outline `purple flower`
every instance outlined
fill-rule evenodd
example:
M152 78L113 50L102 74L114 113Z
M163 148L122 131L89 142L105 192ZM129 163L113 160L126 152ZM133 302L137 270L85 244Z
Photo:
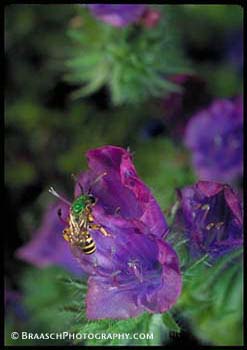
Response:
M44 216L43 222L41 226L30 241L16 251L16 257L37 267L42 268L53 265L57 265L66 269L76 275L83 275L83 272L80 266L75 259L67 244L62 237L62 231L64 227L64 224L60 222L57 213L58 209L61 208L68 216L68 207L59 201L60 202L48 208Z
M146 9L148 5L141 5L143 4L138 5L130 4L124 5L110 4L93 4L88 6L95 17L113 26L119 27L123 27L140 20Z
M171 80L174 83L181 86L183 90L180 92L173 92L168 95L163 99L162 104L162 108L164 111L164 122L172 137L177 140L181 140L184 136L186 125L191 116L191 114L195 112L203 105L209 101L209 95L206 89L206 85L204 81L200 78L194 75L183 74L179 74L172 77Z
M192 152L192 160L196 171L200 179L224 182L229 182L242 175L243 164L243 140L243 117L242 98L240 97L233 101L224 99L215 101L206 109L198 113L191 118L187 126L185 138L185 143Z
M229 185L224 185L213 182L204 181L200 181L194 185L186 187L182 190L178 190L178 195L180 203L180 207L177 214L176 220L182 230L185 234L188 240L188 244L192 258L198 258L207 253L213 260L220 256L224 255L242 246L243 241L242 224L242 209L240 201L237 195Z
M97 199L92 212L95 224L102 226L111 235L106 237L97 230L90 229L90 233L96 244L96 251L90 255L85 254L80 248L72 246L72 250L85 272L89 274L86 302L86 311L88 319L124 319L136 316L145 311L156 313L165 312L176 302L181 290L181 277L178 260L175 251L162 239L168 234L168 228L161 209L147 187L139 178L132 162L130 153L120 147L104 146L87 152L89 170L79 175L75 190L75 197L80 196L83 188L83 193L90 193Z

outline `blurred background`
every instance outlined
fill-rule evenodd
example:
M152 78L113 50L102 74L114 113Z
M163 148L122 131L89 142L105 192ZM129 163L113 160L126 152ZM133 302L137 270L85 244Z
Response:
M183 143L183 134L187 121L195 112L204 108L217 98L233 98L242 94L243 67L242 50L243 12L241 7L229 5L172 5L152 6L152 12L160 15L152 17L147 15L139 23L131 24L123 28L117 28L94 17L86 6L72 5L9 5L5 7L5 70L6 74L5 107L5 202L6 212L5 251L5 278L6 344L49 344L50 341L26 340L13 341L10 337L11 331L29 330L34 332L64 330L73 323L74 315L70 309L65 313L61 308L74 294L69 285L60 281L71 276L70 271L52 262L41 268L36 265L17 257L16 251L30 241L34 234L43 224L44 216L50 204L55 201L48 192L50 184L71 200L74 184L71 175L86 169L85 152L89 149L109 144L130 148L138 174L151 189L163 210L168 211L176 199L175 189L194 183L198 178L192 166L190 152ZM179 322L183 333L163 340L168 344L213 345L229 345L241 343L241 335L236 332L223 344L220 335L210 333L205 326L203 335L182 315ZM235 188L241 193L241 178L234 182ZM149 68L160 66L157 72ZM65 344L62 340L51 344ZM129 57L130 63L124 61L124 57Z

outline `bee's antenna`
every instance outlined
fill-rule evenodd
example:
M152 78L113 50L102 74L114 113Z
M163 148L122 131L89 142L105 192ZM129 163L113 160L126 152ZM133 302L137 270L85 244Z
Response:
M98 182L99 182L101 178L107 175L107 172L105 172L101 174L90 184L89 190L88 188L88 193L91 193L92 187L94 185Z
M75 182L76 184L78 180L78 176L76 176L76 175L72 173L71 176L72 178ZM78 182L78 185L80 188L82 196L84 194L84 190L82 184L81 186L80 182Z
M71 203L61 196L55 191L53 187L50 187L48 191L50 193L61 200L68 205L71 206Z
M83 196L84 192L84 191L83 187L79 181L78 184L79 188L80 187L81 193Z

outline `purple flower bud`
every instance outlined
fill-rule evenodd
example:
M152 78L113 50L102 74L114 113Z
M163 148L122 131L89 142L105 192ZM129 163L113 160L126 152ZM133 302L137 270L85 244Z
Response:
M149 28L155 28L159 22L160 20L161 14L159 11L149 8L147 8L144 13L142 17L141 21L144 26L144 27Z
M242 175L243 165L242 159L243 145L243 117L242 98L240 97L234 101L228 100L216 100L206 109L198 113L191 118L187 126L185 138L185 143L192 152L192 158L195 169L200 179L207 180L225 182L229 182Z
M75 189L75 197L79 196L82 192L91 194L96 198L96 203L92 209L93 223L102 227L109 235L105 237L100 233L99 229L90 229L90 233L96 245L96 250L93 254L87 255L78 247L72 247L72 251L80 263L83 270L89 274L88 289L86 300L87 318L92 319L123 319L135 316L145 311L156 313L167 311L176 302L181 290L181 277L178 260L175 252L163 239L169 231L162 212L159 206L148 188L139 178L132 162L130 153L119 147L105 146L87 152L89 170L80 175Z
M222 256L242 246L243 241L242 224L242 210L240 200L236 194L229 185L224 185L213 182L204 181L200 181L194 185L186 187L178 192L180 207L177 214L176 220L182 230L185 234L188 240L188 244L192 258L199 258L207 254L214 260L220 256Z
M42 268L53 265L61 266L76 275L83 275L83 272L80 266L75 260L67 244L62 237L62 232L65 225L59 221L57 212L60 208L64 216L68 216L69 209L66 204L59 202L47 209L41 226L33 236L31 240L16 251L16 257L37 267Z
M130 4L123 5L111 4L91 4L93 5L88 5L93 15L97 18L113 26L119 27L123 27L140 20L146 9L148 5L141 5L143 4L138 5Z

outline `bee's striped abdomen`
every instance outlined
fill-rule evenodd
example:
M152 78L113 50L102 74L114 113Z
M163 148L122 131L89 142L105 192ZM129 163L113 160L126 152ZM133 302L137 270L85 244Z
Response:
M96 250L96 245L93 239L89 233L88 233L81 247L82 247L83 252L88 255L94 253Z

